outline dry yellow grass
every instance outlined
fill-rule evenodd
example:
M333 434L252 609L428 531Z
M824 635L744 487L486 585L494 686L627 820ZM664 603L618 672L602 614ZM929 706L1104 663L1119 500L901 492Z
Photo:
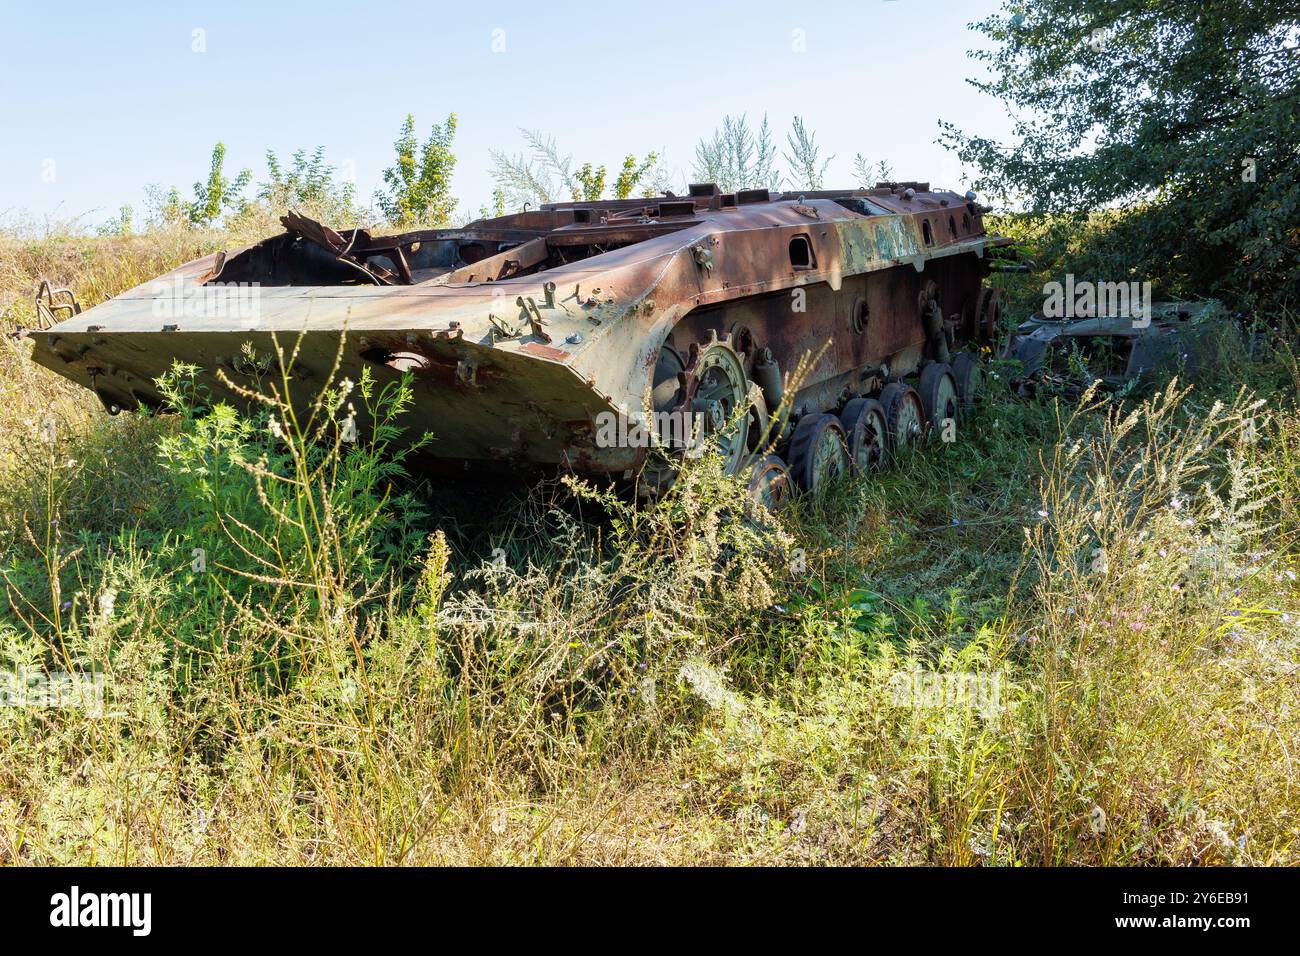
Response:
M764 522L737 505L739 489L699 466L658 506L636 510L589 487L528 491L509 508L480 509L386 474L379 450L290 455L258 424L234 415L107 418L87 395L27 362L24 344L5 340L0 365L0 669L28 674L92 668L104 673L109 712L0 706L0 861L19 864L412 863L918 863L959 864L1297 863L1297 755L1300 751L1300 589L1295 585L1299 435L1291 390L1259 399L1208 383L1163 391L1122 408L1090 399L1075 410L995 398L956 448L935 445L884 475ZM0 287L7 326L30 322L29 297L39 277L73 286L88 305L231 238L183 231L126 239L1 241ZM940 703L916 689L973 687L986 696ZM211 562L197 573L190 554L201 539ZM39 424L56 419L56 441L45 442Z

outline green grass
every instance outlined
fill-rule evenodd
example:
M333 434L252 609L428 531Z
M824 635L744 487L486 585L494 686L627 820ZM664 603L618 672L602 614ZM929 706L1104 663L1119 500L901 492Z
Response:
M658 504L638 508L587 483L544 484L485 505L404 478L382 441L340 444L332 427L351 400L394 413L406 398L363 384L330 394L311 425L270 404L261 416L197 415L181 369L171 382L182 415L105 417L90 396L29 363L25 345L6 340L0 355L0 670L103 672L108 714L0 706L0 860L11 863L563 863L1296 864L1295 756L1300 750L1300 586L1296 585L1300 436L1294 410L1295 371L1285 352L1251 365L1226 354L1215 378L1113 403L1089 395L1081 405L1012 400L999 379L986 406L950 446L935 442L878 476L850 482L768 519L746 506L741 488L700 462ZM73 284L88 305L226 238L204 235L5 244L7 324L23 321L27 290L41 274ZM979 686L982 706L915 706L905 693L949 674L948 689Z

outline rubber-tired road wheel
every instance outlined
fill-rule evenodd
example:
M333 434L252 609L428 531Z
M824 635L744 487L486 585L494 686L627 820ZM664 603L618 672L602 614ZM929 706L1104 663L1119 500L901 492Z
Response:
M982 366L977 356L970 352L960 352L953 360L953 372L959 400L963 408L969 409L978 404L983 396L985 384Z
M748 490L751 497L755 502L769 511L773 511L787 501L795 493L790 473L783 459L775 454L769 454L753 463L748 483Z
M882 470L887 461L887 426L884 408L877 400L866 398L855 398L848 402L840 414L840 421L847 435L849 455L856 473L862 475L874 470Z
M880 403L884 408L891 455L903 448L915 444L924 434L925 414L921 399L916 390L900 382L895 382L885 386L880 395Z
M926 366L922 371L918 389L930 428L942 430L949 419L955 422L959 409L959 402L957 388L951 367L944 363L935 362Z
M845 434L839 419L834 414L807 414L800 419L791 439L789 455L791 472L799 486L805 491L818 490L836 479L850 468Z

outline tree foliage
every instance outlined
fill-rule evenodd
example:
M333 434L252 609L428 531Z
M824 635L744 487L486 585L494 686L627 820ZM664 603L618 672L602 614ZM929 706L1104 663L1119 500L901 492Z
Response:
M387 220L394 225L428 224L437 226L449 223L457 204L450 191L456 159L451 149L456 129L456 116L452 112L443 124L433 124L429 137L421 147L417 142L414 116L408 113L395 145L396 163L382 172L384 187L376 192L376 203Z
M589 201L599 200L604 192L606 176L606 166L593 167L591 163L587 162L573 174L577 184L572 198L576 200Z
M507 213L505 192L499 187L493 189L492 198L492 208L485 205L480 205L477 219L482 219L505 216Z
M232 182L224 175L224 161L227 148L219 141L213 149L208 177L205 182L196 182L193 187L195 200L184 204L184 211L189 222L196 225L211 226L225 213L238 213L244 206L242 192L251 180L252 174L248 169L242 170Z
M984 172L978 186L1021 204L1030 211L1080 216L1106 206L1122 212L1107 239L1125 252L1131 272L1174 289L1192 289L1247 300L1295 301L1300 279L1296 225L1300 220L1300 166L1297 100L1300 95L1300 5L1291 0L1249 5L1236 0L1202 0L1194 5L1167 0L1006 0L1001 11L973 25L996 45L971 54L988 65L989 76L972 84L1004 101L1016 117L1013 142L1003 144L944 122L944 139Z
M634 154L629 154L625 157L614 187L614 198L619 199L629 198L638 185L646 181L658 161L658 154L654 152L649 152L645 159L639 161ZM646 193L651 196L657 193Z
M499 191L507 204L516 208L559 201L568 198L578 201L595 201L604 197L608 177L607 166L586 162L575 170L571 153L561 155L553 138L535 130L521 130L527 149L513 156L496 150L490 151L493 162L492 176L496 186L493 199ZM628 198L639 185L644 185L647 195L655 195L657 182L653 177L659 161L658 153L650 152L640 161L634 153L626 155L614 184L614 197L620 199Z
M135 234L134 221L134 207L129 204L124 204L119 207L119 216L110 218L98 227L97 234L101 236L130 237Z
M796 115L792 121L792 129L787 135L789 150L785 155L790 171L790 180L794 187L812 190L820 190L825 188L825 172L833 156L829 156L824 160L820 160L820 147L816 144L816 134L806 127L801 116Z
M856 187L866 189L873 188L876 183L889 181L893 173L891 164L883 160L874 163L870 162L864 154L858 153L854 156L853 165Z
M699 140L696 146L693 173L696 182L714 182L725 192L754 188L778 189L779 183L775 168L776 151L766 114L756 133L750 128L745 113L738 117L724 116L722 124L709 137Z
M309 156L304 148L294 152L288 165L284 165L273 151L267 150L266 157L268 178L258 188L258 197L277 212L290 208L309 210L313 216L337 223L356 219L359 213L355 203L355 184L349 180L338 180L334 166L325 163L323 147L317 147Z
M693 171L696 182L714 182L725 192L758 188L783 189L783 180L776 168L777 150L766 113L756 132L750 126L745 114L738 117L727 115L711 135L697 141ZM815 132L808 128L802 117L795 115L786 139L788 150L783 154L788 171L785 181L794 189L820 190L825 188L825 174L834 155L822 158Z

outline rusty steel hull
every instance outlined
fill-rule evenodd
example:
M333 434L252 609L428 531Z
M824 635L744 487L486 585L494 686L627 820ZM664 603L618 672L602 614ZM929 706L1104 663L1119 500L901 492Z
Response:
M702 343L727 336L750 370L760 349L788 374L805 358L815 359L792 397L793 415L827 409L917 371L938 347L925 325L926 302L939 303L947 341L957 346L986 334L985 256L1007 241L984 234L982 207L970 199L915 183L783 196L760 191L725 196L712 186L693 186L691 196L564 204L453 228L382 237L331 230L301 217L285 217L286 233L243 249L201 258L34 335L35 361L96 392L110 409L162 403L155 380L177 361L194 364L214 397L240 404L265 370L247 357L297 349L290 388L294 402L307 402L332 376L357 379L365 368L382 383L413 372L414 402L404 421L409 436L432 433L426 455L450 463L562 467L586 473L633 473L643 465L646 448L598 443L596 421L603 411L640 419L651 413L656 364L667 348L688 359ZM251 282L252 314L232 315L213 303L213 292L243 288Z

